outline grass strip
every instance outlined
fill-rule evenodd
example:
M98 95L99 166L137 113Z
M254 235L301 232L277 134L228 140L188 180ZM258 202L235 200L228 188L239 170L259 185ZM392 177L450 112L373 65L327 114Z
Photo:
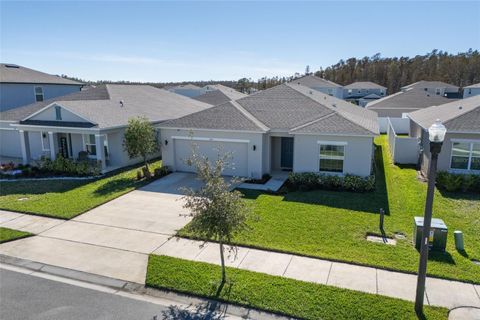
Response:
M23 238L28 237L34 235L28 232L20 231L3 227L0 227L0 244L3 243Z

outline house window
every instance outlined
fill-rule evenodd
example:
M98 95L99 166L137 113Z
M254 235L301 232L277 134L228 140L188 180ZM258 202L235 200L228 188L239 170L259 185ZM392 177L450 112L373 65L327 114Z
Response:
M36 102L40 102L44 100L43 89L42 87L35 87L35 98Z
M453 144L451 158L451 169L468 170L480 170L480 143L460 142L454 142Z
M352 89L348 89L348 94L351 95L352 93Z
M320 145L319 164L319 171L324 172L338 172L342 173L344 170L344 151L345 145L332 145L322 144Z
M469 95L473 94L472 93L472 89L469 89L468 92Z
M41 132L41 141L42 151L50 151L50 149L49 136L47 132Z
M329 88L328 91L328 93L331 97L333 94L333 89Z
M55 110L56 120L58 121L62 120L61 107L59 106L55 106Z
M95 135L93 134L86 134L88 135L83 135L83 139L85 148L85 152L86 150L90 156L96 156L97 152L96 147Z
M441 89L440 88L436 88L436 92L435 90L436 94L436 95L440 95L441 93Z

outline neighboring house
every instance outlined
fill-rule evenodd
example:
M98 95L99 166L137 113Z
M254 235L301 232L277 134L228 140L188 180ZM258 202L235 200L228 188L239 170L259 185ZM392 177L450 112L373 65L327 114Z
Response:
M100 160L104 172L120 167L132 164L140 159L130 159L123 148L124 132L130 118L141 116L147 117L155 125L163 121L178 118L211 107L210 105L160 89L145 85L103 85L97 87L58 98L40 102L0 113L1 120L0 125L4 130L0 130L0 141L1 147L0 154L4 157L21 157L24 163L29 163L33 160L46 156L55 159L58 154L66 158L77 158L80 151L87 151L90 158Z
M355 82L343 87L343 99L355 102L359 105L359 99L363 98L367 96L371 96L373 94L382 97L386 96L387 88L372 82L365 81L363 82Z
M463 88L463 99L468 98L473 96L480 95L480 83L477 83Z
M380 132L386 132L388 127L388 122L387 118L405 118L408 113L421 109L427 108L431 106L444 104L453 101L440 95L437 95L419 88L411 88L368 103L365 108L377 113L380 127Z
M213 105L217 105L222 104L226 102L239 99L248 96L229 87L225 86L218 84L220 85L210 85L203 87L206 89L206 93L193 98L193 99Z
M402 86L401 91L406 91L412 89L419 89L429 93L433 95L444 96L442 97L457 99L461 98L459 91L459 87L444 82L438 81L426 81L422 80L403 87Z
M0 111L4 111L33 103L42 101L80 91L83 85L82 83L57 76L48 74L21 66L13 64L6 64L2 63L0 66Z
M447 129L447 133L438 160L438 171L448 171L456 173L473 173L480 174L480 96L475 96L470 98L459 100L438 106L434 106L407 114L410 119L410 136L418 138L421 144L423 150L419 157L419 163L421 170L425 176L427 175L430 156L428 133L428 129L437 119L441 120Z
M364 107L369 103L371 102L379 99L383 97L373 93L358 99L358 105L362 107Z
M378 133L378 123L376 114L347 102L298 84L290 83L277 86L237 100L228 102L178 119L165 122L160 125L162 141L162 161L176 171L194 171L185 162L191 155L193 145L197 146L199 153L211 159L217 159L218 151L231 153L233 166L224 171L225 175L231 175L258 178L264 174L282 170L298 172L320 172L336 174L352 174L362 176L370 176L372 169L373 139Z
M294 84L302 85L311 89L342 99L343 97L343 90L341 85L335 83L319 77L312 75L306 75L302 77L291 81L291 83L296 83Z
M164 88L164 89L177 94L192 98L200 95L205 93L205 89L195 85L191 84L184 84L186 85L169 86Z

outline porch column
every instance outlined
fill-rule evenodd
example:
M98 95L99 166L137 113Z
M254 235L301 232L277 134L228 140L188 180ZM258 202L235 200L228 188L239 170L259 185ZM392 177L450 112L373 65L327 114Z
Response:
M54 141L54 136L53 132L48 132L49 140L50 154L50 158L51 160L55 160L56 158L55 146Z
M104 146L104 135L99 134L95 134L96 154L96 156L97 160L101 162L101 167L102 171L106 169L106 164Z
M22 157L22 163L25 165L29 163L30 161L30 156L29 139L28 132L27 132L23 130L19 130L20 142Z

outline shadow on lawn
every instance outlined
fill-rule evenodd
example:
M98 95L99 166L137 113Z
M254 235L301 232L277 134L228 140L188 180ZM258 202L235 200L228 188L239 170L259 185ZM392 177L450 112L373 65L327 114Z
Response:
M92 182L92 180L41 180L37 181L15 181L2 183L0 190L0 196L4 196L16 194L25 195L31 194L30 195L50 193L64 193Z
M127 188L134 186L136 181L138 181L131 178L121 178L119 179L111 180L106 183L105 183L100 186L94 192L95 195L99 196L103 196L125 190Z
M454 259L453 258L450 253L446 252L430 251L428 257L429 260L444 263L451 264L455 265L456 264Z
M442 197L454 200L469 200L480 201L480 193L466 192L460 192L462 191L454 192L450 192L440 188L436 189L441 193Z

